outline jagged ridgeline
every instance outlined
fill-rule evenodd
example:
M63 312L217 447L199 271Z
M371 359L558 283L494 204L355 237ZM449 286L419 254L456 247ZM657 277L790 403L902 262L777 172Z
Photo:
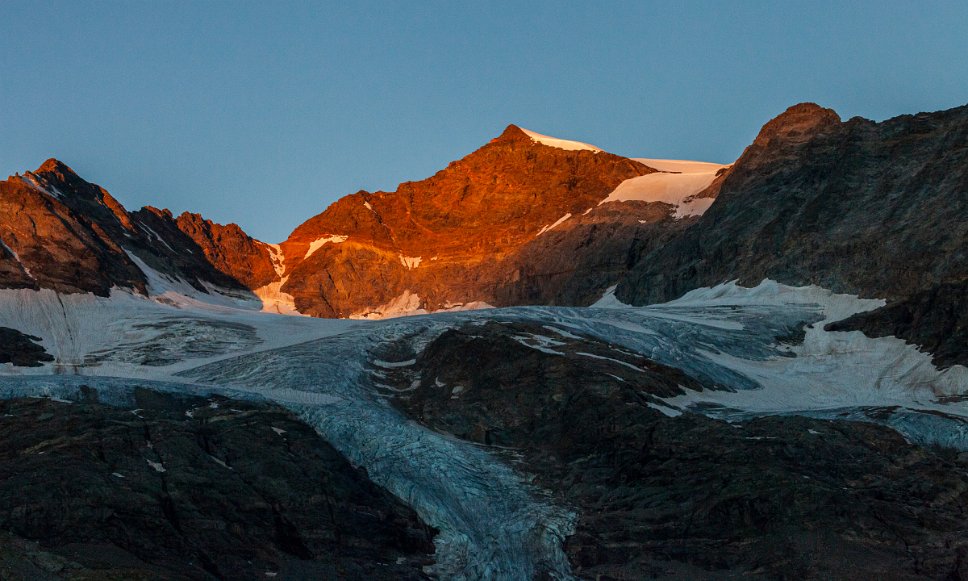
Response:
M358 192L337 200L276 245L252 239L238 226L148 207L134 212L56 159L0 185L0 579L232 578L483 579L968 579L968 342L968 107L872 122L801 103L769 122L734 164L627 157L511 126L487 144L424 180L403 183L393 192Z
M2 285L11 288L49 288L62 292L93 292L103 296L114 286L146 292L149 277L183 281L200 292L249 290L270 310L326 317L376 317L483 305L554 304L588 304L617 282L637 256L679 232L708 206L713 197L702 193L724 167L718 164L624 158L581 143L550 138L512 125L488 144L423 181L402 183L396 192L360 192L342 198L295 229L287 240L277 245L255 241L234 224L223 226L186 212L175 219L170 212L149 207L130 214L102 188L84 181L60 161L50 160L37 170L0 183L0 202L12 208L0 222Z

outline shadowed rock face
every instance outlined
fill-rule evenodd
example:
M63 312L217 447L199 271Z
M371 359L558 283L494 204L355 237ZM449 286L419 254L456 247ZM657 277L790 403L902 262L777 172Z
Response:
M42 346L36 343L42 340L36 336L27 335L16 330L0 326L0 363L10 363L16 366L33 367L54 359Z
M828 326L827 330L836 331L859 330L872 337L895 336L915 344L932 354L934 363L943 368L958 364L968 365L968 280L933 286L923 291L874 311L859 314Z
M565 335L537 325L490 322L449 331L430 343L411 367L384 371L399 390L393 403L418 422L483 446L533 478L560 503L580 513L575 533L565 544L575 574L587 579L959 579L968 577L968 544L962 531L968 498L968 463L961 457L912 445L891 429L865 423L770 416L732 424L693 414L668 417L655 407L657 397L679 393L681 384L697 389L696 381L680 372L596 340Z
M408 291L420 296L426 309L434 309L475 300L505 304L558 295L565 301L572 297L564 289L568 277L561 265L546 271L540 263L545 260L561 263L573 258L572 250L589 243L594 249L586 262L597 266L616 259L599 255L615 248L604 248L596 225L609 213L583 217L624 180L656 171L637 162L604 152L568 151L538 143L518 128L510 125L500 137L424 181L402 183L396 192L359 193L343 198L296 229L283 245L288 279L282 290L294 296L299 311L319 316L345 316L384 304ZM633 223L668 219L668 206L663 210L638 208L619 220L623 235L633 235ZM536 259L536 249L551 249L539 233L568 214L573 217L547 233L571 232L570 238ZM510 290L520 279L542 275L550 288L538 292ZM347 237L345 241L322 244L309 255L312 243L333 236ZM633 243L624 237L621 257ZM566 267L575 277L575 262ZM619 236L615 226L609 233Z
M671 240L697 219L692 217L677 220L670 217L670 206L662 203L629 201L598 206L590 213L572 219L526 244L500 264L497 270L501 274L498 285L493 291L493 304L497 306L522 305L590 305L601 297L604 290L617 283L641 257Z
M968 126L968 107L898 117L878 124L858 117L842 123L833 111L806 103L792 108L767 124L721 182L717 202L689 230L642 258L616 292L621 299L638 305L669 300L693 289L735 279L751 286L766 278L793 285L816 284L836 291L888 299L891 305L884 312L856 317L850 327L879 335L895 334L932 350L943 364L968 363L968 351L964 347L964 293L959 291L968 275Z
M936 113L901 116L879 124L858 117L842 123L833 111L806 103L792 108L767 124L721 182L718 200L694 226L667 245L644 257L617 291L620 298L639 304L669 300L691 289L736 279L752 285L767 277L789 284L816 284L838 291L897 300L968 272L968 254L963 250L968 228L968 147L968 106Z
M280 579L422 579L421 567L432 562L434 532L423 525L411 510L372 483L308 427L277 407L220 399L180 398L143 391L136 394L138 410L132 411L97 405L94 391L88 403L65 404L43 399L18 399L0 402L0 535L0 575L5 579L261 579L272 573Z

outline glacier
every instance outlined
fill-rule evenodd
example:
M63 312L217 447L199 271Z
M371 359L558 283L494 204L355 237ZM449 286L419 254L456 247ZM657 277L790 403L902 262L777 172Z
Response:
M869 338L858 332L827 332L825 324L882 305L882 301L837 294L818 287L790 287L766 280L752 289L729 283L692 292L670 303L641 307L624 306L611 294L591 307L524 307L439 313L378 321L327 320L262 313L241 297L181 294L172 288L148 298L117 289L108 297L25 290L0 290L0 324L39 337L55 361L33 369L0 365L0 397L47 397L76 401L91 387L103 402L131 407L133 388L142 387L170 392L270 400L286 406L382 486L413 507L425 522L438 529L436 563L428 572L443 579L526 578L540 571L562 580L572 577L561 543L574 531L575 513L529 483L529 478L483 448L429 429L407 418L389 404L387 388L380 383L381 368L413 365L413 357L447 329L493 321L538 323L549 335L520 337L523 345L554 352L555 337L588 336L608 342L616 351L633 352L680 370L712 389L688 390L655 406L670 417L692 411L736 423L763 415L800 415L876 422L892 427L911 441L968 450L968 370L958 365L942 371L933 365L929 355L896 338ZM410 347L406 358L388 358L382 347L403 343Z

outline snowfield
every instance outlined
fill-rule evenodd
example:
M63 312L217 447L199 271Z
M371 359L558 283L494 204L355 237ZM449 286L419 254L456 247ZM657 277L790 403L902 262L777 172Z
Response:
M657 173L632 178L624 181L599 204L628 201L662 202L674 207L674 215L676 219L701 215L712 205L714 198L696 196L711 185L720 171L730 166L709 162L644 158L631 158L634 160L657 170ZM556 138L521 128L534 142L565 150L603 152L599 147L586 143ZM538 234L538 236L554 228L570 217L570 213L551 225L545 225Z
M585 335L608 341L618 351L633 352L679 369L716 390L690 391L653 406L670 417L691 411L738 422L758 415L795 414L876 421L893 427L911 440L968 449L968 370L959 366L939 371L918 348L894 338L871 339L858 332L826 332L823 325L884 303L830 292L817 287L789 287L768 280L751 289L731 283L692 292L670 303L645 307L624 306L610 293L591 308L529 307L440 313L379 321L326 320L264 313L252 298L200 293L163 278L151 280L152 298L115 290L109 298L24 290L0 290L0 324L38 337L56 360L39 368L0 367L0 397L31 395L76 400L82 384L101 390L101 400L127 406L134 385L169 391L268 399L290 408L373 479L412 506L425 521L440 530L433 574L452 579L527 578L539 567L571 578L561 542L571 533L576 516L566 507L555 506L520 474L478 447L423 427L392 408L380 383L381 368L413 365L413 358L384 362L375 355L383 344L407 340L416 352L450 327L494 320L539 323L548 334L520 336L521 344L553 355L561 339ZM402 297L397 307L411 307L415 296Z
M675 206L675 218L701 215L713 204L714 198L702 198L695 196L712 184L718 172L729 166L712 163L678 160L668 160L644 158L634 158L638 161L659 171L658 172L625 180L599 204L627 201L661 202Z

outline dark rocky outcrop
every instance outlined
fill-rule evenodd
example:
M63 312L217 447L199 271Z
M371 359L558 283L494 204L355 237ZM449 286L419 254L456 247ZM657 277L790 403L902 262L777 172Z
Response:
M943 368L958 364L968 366L968 280L934 286L876 310L859 314L827 326L827 330L836 331L859 330L872 337L895 336L917 345L932 354L934 363Z
M43 363L54 359L41 345L37 344L42 338L24 334L15 329L0 327L0 363L11 363L15 366L31 367L39 366Z
M754 285L766 277L791 285L815 284L837 291L890 300L885 311L858 317L848 326L874 334L896 334L936 352L941 363L968 362L963 330L965 306L963 288L968 268L968 106L939 112L905 115L879 123L857 118L842 123L833 111L811 104L800 104L769 122L720 182L718 200L689 230L643 257L616 291L619 298L637 305L668 300L695 288L737 279L741 284Z
M43 399L0 400L0 564L0 579L64 579L423 579L422 567L432 562L434 532L421 523L410 509L371 482L307 426L277 407L222 399L182 398L137 390L135 411L96 404L96 392L89 391L89 401L70 404Z
M962 456L912 445L891 429L872 424L791 417L768 417L732 424L689 413L674 418L664 415L656 397L679 393L679 385L698 386L682 373L592 339L582 339L532 325L492 323L446 332L427 346L413 367L396 369L388 379L398 383L394 404L420 423L482 445L530 476L559 502L579 512L576 532L565 543L574 572L587 579L968 579L968 543L963 522L968 506L968 461Z
M174 280L182 279L198 291L208 293L212 285L223 291L243 291L248 290L244 282L209 260L204 248L195 241L188 233L184 232L169 210L148 206L130 214L142 235L128 240L132 252L145 262L149 267Z
M601 298L603 291L619 282L641 257L668 242L695 222L696 218L673 219L670 215L671 206L661 203L628 201L601 205L586 215L579 216L529 242L500 264L497 270L501 273L498 285L491 295L495 305L588 305Z
M968 272L968 256L964 244L968 233L968 143L968 106L943 112L901 116L878 124L858 117L842 123L834 112L809 103L795 106L768 123L722 180L717 201L694 226L666 245L644 257L616 293L620 298L639 304L672 299L692 289L735 279L752 285L767 277L789 284L816 284L838 291L898 300Z

